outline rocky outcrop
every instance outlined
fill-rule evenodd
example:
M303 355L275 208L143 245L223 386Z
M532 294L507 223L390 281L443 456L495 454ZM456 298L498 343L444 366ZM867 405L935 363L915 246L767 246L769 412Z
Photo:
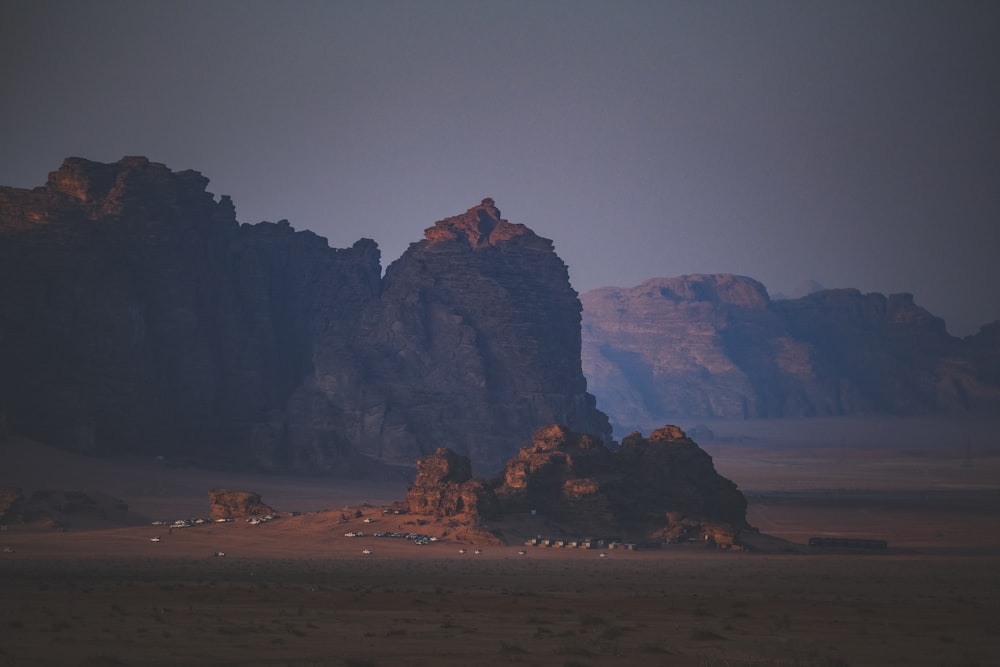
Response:
M500 476L489 483L474 477L469 459L443 447L417 461L418 472L401 508L412 514L439 520L446 519L449 532L475 544L496 543L499 535L489 530L489 522L516 515L532 515L565 533L659 543L710 539L713 545L732 545L741 533L754 530L746 523L746 500L735 484L716 473L711 457L674 425L655 430L647 439L635 432L625 439L618 450L611 450L598 438L555 424L538 429L531 442L508 460Z
M243 519L253 517L261 517L273 514L274 510L262 502L261 496L253 492L227 490L222 489L212 489L208 494L211 520L234 519Z
M439 448L433 453L417 459L417 475L406 496L406 507L409 513L440 518L466 516L470 524L478 524L485 520L496 518L500 515L500 507L493 489L483 480L472 477L471 464L468 458L446 448Z
M146 158L132 157L108 165L70 157L42 188L0 188L0 430L88 453L159 455L206 464L368 474L379 464L412 464L442 444L470 457L480 470L496 469L539 425L557 420L610 439L610 425L588 393L580 362L580 302L551 243L522 226L506 222L489 199L460 216L438 222L381 276L380 252L374 241L363 239L346 249L334 249L310 231L295 231L287 221L240 226L231 200L207 192L207 178L194 171L175 172Z
M963 341L948 335L943 322L915 304L910 294L864 294L854 289L822 290L797 299L772 301L763 285L749 278L723 274L651 279L631 289L605 288L583 294L584 307L582 360L591 389L620 432L684 418L766 418L876 414L906 415L969 410L989 411L1000 407L1000 386L996 371L999 346L987 331Z
M740 528L745 528L747 501L735 484L717 473L711 457L678 427L669 425L653 431L647 438L636 432L624 438L617 453L620 468L626 472L628 487L618 505L631 516L638 516L645 524L659 522L664 515L669 519L664 528L664 535L678 537L678 532L690 532L692 525L706 523L724 524Z
M635 432L625 438L617 451L611 451L594 437L574 432L563 426L553 424L538 431L533 440L508 462L495 490L505 512L533 511L583 535L622 535L645 541L678 541L682 536L711 535L715 543L731 543L739 531L749 529L746 520L746 500L735 484L716 473L710 456L675 426L662 427L646 438Z

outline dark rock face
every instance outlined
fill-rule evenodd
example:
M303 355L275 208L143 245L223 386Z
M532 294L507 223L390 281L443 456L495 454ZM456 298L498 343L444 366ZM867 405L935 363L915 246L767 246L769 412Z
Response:
M685 534L711 534L717 543L731 543L738 531L750 528L746 522L746 500L735 484L716 473L710 456L675 426L665 426L645 438L635 432L624 439L618 451L611 452L598 439L552 424L538 431L532 443L524 447L508 462L496 491L505 512L521 512L532 509L584 534L627 535L646 540L675 541Z
M88 453L162 455L213 464L316 470L362 470L381 462L406 464L444 444L468 456L481 468L497 467L536 427L557 419L610 439L610 426L587 391L580 363L580 303L551 244L520 225L505 222L489 199L461 216L438 222L381 277L380 253L375 242L363 238L349 249L333 249L312 232L297 232L286 222L239 225L230 199L206 192L207 179L195 171L172 172L163 165L136 156L108 165L71 157L38 189L0 188L0 430Z
M219 489L214 489L209 492L210 519L214 520L229 519L243 519L255 516L259 517L273 514L274 510L262 502L261 496L253 492L238 491Z
M583 365L593 391L618 428L648 425L684 417L759 418L877 414L913 415L947 411L990 410L1000 407L1000 384L996 370L1000 346L988 327L978 336L962 340L947 335L943 321L914 304L911 295L864 294L852 289L819 291L795 300L770 301L764 286L750 278L730 275L694 275L652 279L632 289L604 288L583 294Z
M430 435L429 441L469 456L478 470L493 473L542 424L560 421L610 440L610 425L587 390L580 362L580 301L570 286L566 266L553 251L552 243L524 227L502 219L491 198L461 215L438 222L386 272L381 301L364 328L370 335L369 369L376 384L386 393L363 404L360 424L371 425L360 438L362 450L392 460L412 460L425 449L417 434ZM387 431L396 435L391 439L378 434Z
M654 431L646 438L637 432L623 438L618 454L621 468L627 472L629 494L627 512L631 515L644 516L646 522L654 520L662 513L667 512L672 523L685 525L685 521L707 519L738 527L745 527L747 502L734 483L718 474L710 456L676 426L668 425ZM667 530L674 529L677 525L670 525Z

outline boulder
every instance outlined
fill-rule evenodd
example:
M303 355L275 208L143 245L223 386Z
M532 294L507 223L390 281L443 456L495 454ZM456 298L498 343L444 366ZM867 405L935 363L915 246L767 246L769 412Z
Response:
M212 489L209 493L210 518L214 520L229 519L241 519L264 516L275 513L273 509L263 503L259 494L253 492L218 489Z

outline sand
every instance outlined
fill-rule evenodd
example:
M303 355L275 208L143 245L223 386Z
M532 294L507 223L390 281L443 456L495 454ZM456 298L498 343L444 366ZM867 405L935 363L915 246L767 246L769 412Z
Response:
M503 546L475 550L443 534L447 527L383 512L386 504L403 497L406 485L176 469L153 462L114 463L76 456L17 439L0 444L9 462L0 473L0 486L101 490L126 500L138 521L132 526L102 526L98 521L64 531L12 527L0 535L0 596L0 665L26 665L635 665L726 666L1000 665L1000 467L1000 450L990 445L988 429L973 448L960 437L946 447L912 437L930 430L904 420L893 438L892 423L878 422L882 443L854 442L827 427L824 441L777 431L774 423L733 435L712 424L717 440L703 443L722 473L735 481L748 496L750 522L763 531L802 545L812 534L888 539L889 550L798 554L726 553L690 547L626 552ZM173 530L149 522L207 515L207 490L217 486L257 491L284 516L261 525L209 523ZM424 546L405 539L344 536L359 531L437 532L444 539ZM536 529L526 517L503 526L511 536Z

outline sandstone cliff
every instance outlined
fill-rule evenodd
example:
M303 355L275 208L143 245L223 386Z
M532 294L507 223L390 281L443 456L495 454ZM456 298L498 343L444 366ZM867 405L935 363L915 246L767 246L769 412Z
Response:
M380 253L374 241L363 239L347 249L334 249L312 232L295 230L286 222L239 225L231 200L206 192L208 179L194 171L175 172L145 158L131 157L109 165L68 158L42 188L0 188L0 430L91 453L161 455L214 464L314 470L369 471L377 462L411 465L417 457L445 444L470 456L483 470L498 466L536 427L555 419L610 438L610 426L587 391L580 363L580 303L550 242L502 219L491 201L435 225L381 276Z
M879 414L907 415L970 410L986 411L1000 407L1000 383L997 372L1000 345L989 327L978 336L963 340L948 335L943 322L915 304L910 295L863 294L854 289L822 290L794 300L772 301L763 285L749 278L723 274L651 279L632 289L604 288L581 295L584 306L582 359L591 389L618 429L626 430L683 418L761 418Z
M430 434L430 441L469 456L478 470L493 473L540 425L557 421L610 440L610 424L587 391L580 361L580 302L569 281L567 268L553 250L552 242L503 219L490 198L459 216L439 221L386 270L381 301L364 328L370 337L369 367L376 384L387 392L379 405L363 405L363 418L375 422L360 438L362 447L378 455L377 446L385 447L384 431L393 432L393 459L411 460L425 450L412 434Z

